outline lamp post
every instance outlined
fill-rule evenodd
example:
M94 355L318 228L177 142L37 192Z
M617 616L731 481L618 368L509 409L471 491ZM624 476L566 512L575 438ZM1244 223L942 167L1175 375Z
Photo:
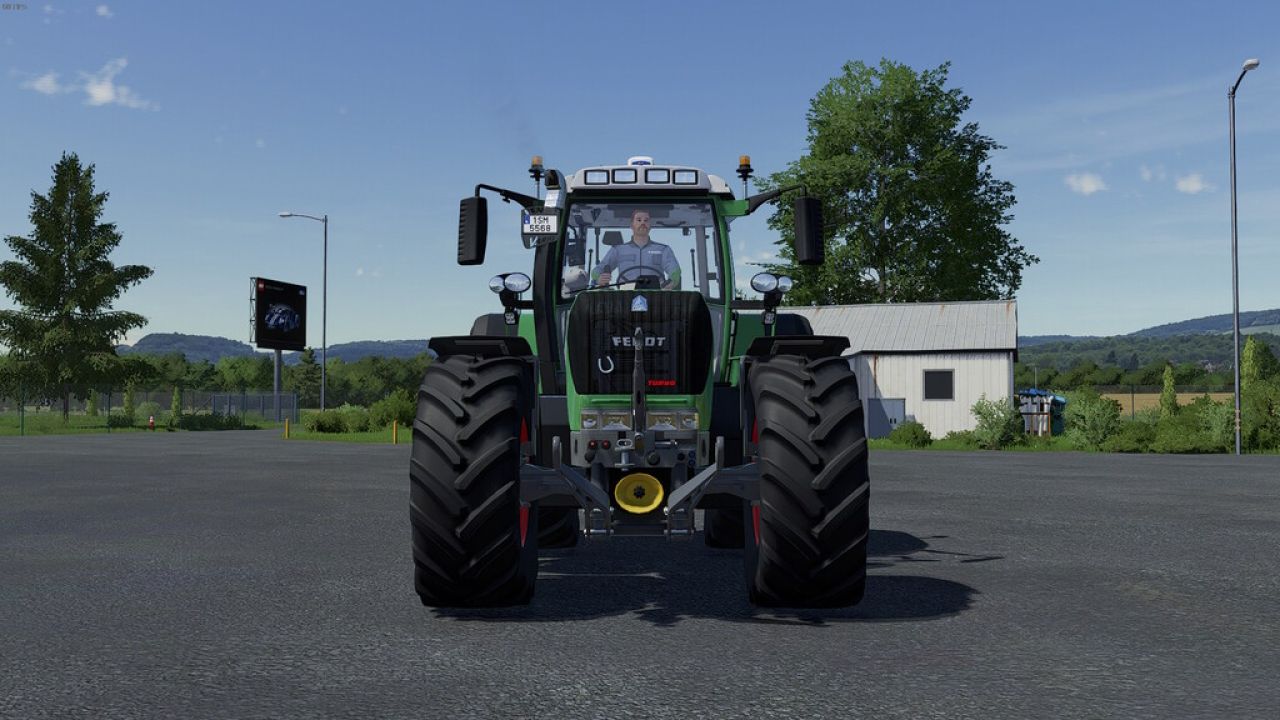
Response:
M1238 457L1241 453L1241 387L1238 276L1237 208L1236 189L1235 111L1235 94L1246 73L1258 67L1260 61L1256 58L1246 60L1237 79L1228 92L1229 110L1230 173L1231 199L1232 280L1233 288L1233 334L1234 380L1235 444L1235 453Z
M327 361L327 340L326 336L327 326L327 214L320 217L292 212L282 212L278 215L283 218L298 217L311 219L321 222L324 228L323 263L322 288L322 382L320 392L320 410L324 411L325 406L326 371Z

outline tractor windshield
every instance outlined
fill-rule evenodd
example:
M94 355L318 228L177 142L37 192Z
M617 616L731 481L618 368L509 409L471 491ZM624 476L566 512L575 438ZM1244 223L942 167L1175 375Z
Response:
M567 216L560 298L568 300L581 291L590 289L647 287L655 289L692 290L700 292L709 303L723 303L722 262L712 204L708 202L582 202L570 206Z

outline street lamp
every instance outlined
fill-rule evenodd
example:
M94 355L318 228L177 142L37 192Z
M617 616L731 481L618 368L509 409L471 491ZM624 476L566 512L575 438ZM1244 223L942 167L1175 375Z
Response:
M1246 73L1258 67L1260 62L1256 58L1246 60L1237 79L1228 92L1230 133L1230 166L1232 242L1233 306L1234 399L1235 421L1235 453L1238 457L1241 453L1241 387L1238 276L1237 208L1236 189L1235 111L1235 94Z
M298 213L282 212L278 214L282 218L298 217L311 219L321 222L324 227L322 294L322 383L320 391L320 408L322 412L325 408L326 368L327 364L327 340L326 336L327 324L327 214L321 217Z

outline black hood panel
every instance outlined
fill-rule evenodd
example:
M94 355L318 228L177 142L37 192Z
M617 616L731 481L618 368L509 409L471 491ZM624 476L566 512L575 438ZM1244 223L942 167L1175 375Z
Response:
M634 331L639 326L645 337L643 353L648 395L699 394L704 390L711 367L713 340L710 313L702 296L695 292L629 290L584 292L576 300L569 317L567 346L574 385L581 394L630 394L634 362Z

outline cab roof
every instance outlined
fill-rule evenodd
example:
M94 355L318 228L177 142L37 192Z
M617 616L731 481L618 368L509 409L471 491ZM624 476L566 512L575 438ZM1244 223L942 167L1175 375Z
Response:
M644 192L665 191L683 194L695 193L722 196L732 199L734 195L726 182L721 178L696 168L685 166L637 163L618 165L603 165L584 168L566 178L568 193L583 193Z

